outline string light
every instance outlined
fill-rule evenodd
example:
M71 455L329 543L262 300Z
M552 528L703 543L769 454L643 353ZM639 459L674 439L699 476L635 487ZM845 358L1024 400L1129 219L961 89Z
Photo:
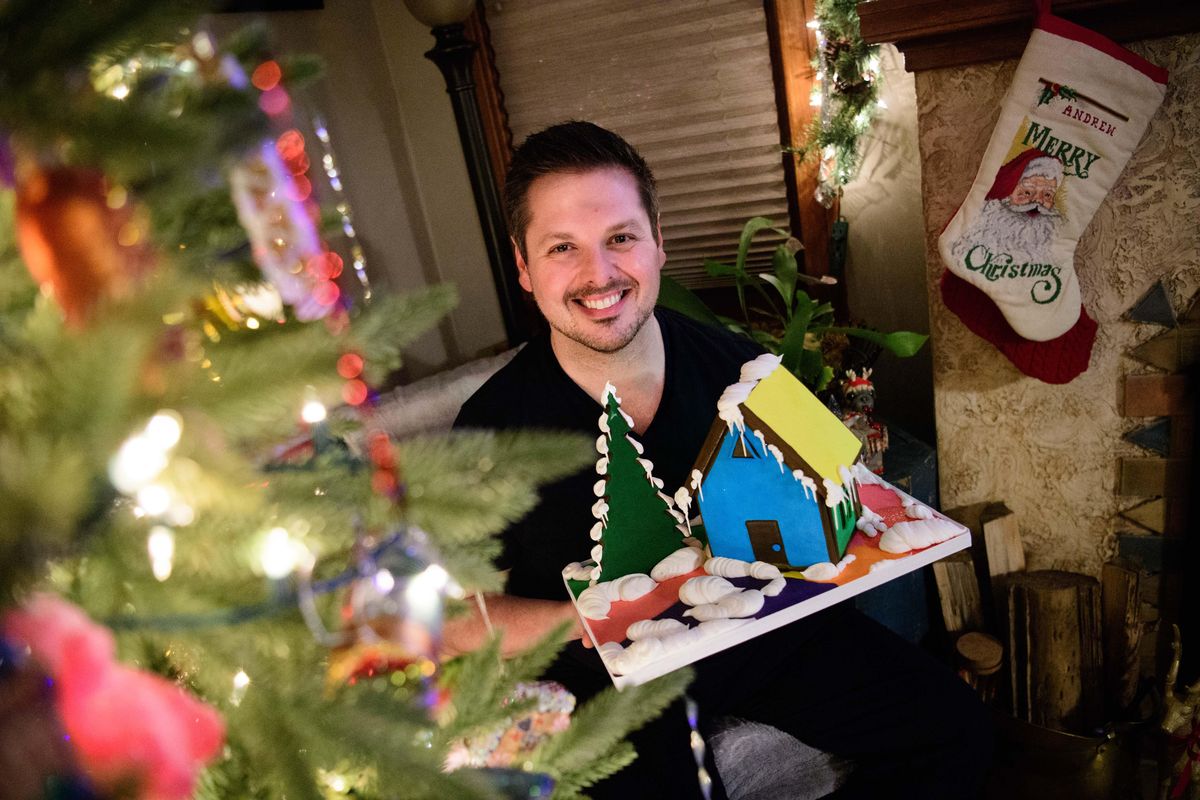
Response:
M327 415L327 410L325 406L316 396L315 389L311 386L306 389L306 399L301 410L301 417L304 422L310 425L314 425L326 419Z
M163 486L156 483L150 483L137 490L136 497L138 506L149 516L156 517L166 513L171 505L171 493Z
M239 706L251 681L250 677L241 669L232 678L233 690L230 697L230 703L235 706Z
M816 17L805 24L813 32L816 40L817 60L813 87L810 96L810 106L820 109L806 143L795 150L803 155L817 154L819 159L818 180L815 197L826 208L831 207L841 193L843 185L853 179L859 167L859 138L868 131L876 112L887 105L878 102L880 63L877 47L869 47L862 41L856 9L829 0L818 0L815 4Z
M142 431L130 437L123 443L109 463L109 477L117 489L127 494L135 494L143 487L151 483L166 468L170 452L179 441L182 429L181 419L175 411L164 410L155 414Z
M175 549L175 541L173 532L165 526L160 525L152 527L147 540L147 549L150 557L152 571L156 579L161 582L167 580L172 572Z
M299 551L303 546L291 538L287 530L281 527L275 527L266 533L260 553L260 564L264 573L273 580L283 579L292 573L299 560Z

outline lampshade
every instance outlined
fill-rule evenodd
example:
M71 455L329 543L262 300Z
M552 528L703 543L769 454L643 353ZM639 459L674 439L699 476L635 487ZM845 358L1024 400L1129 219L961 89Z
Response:
M404 0L404 4L412 15L418 20L432 28L453 24L462 23L470 14L474 7L474 0Z

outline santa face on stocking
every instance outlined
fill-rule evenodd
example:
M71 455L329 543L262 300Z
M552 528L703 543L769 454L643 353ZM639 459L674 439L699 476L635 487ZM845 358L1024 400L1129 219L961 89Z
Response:
M978 274L990 282L1002 281L1026 283L1030 300L1035 303L1052 302L1062 291L1060 271L1054 264L1051 250L1062 215L1056 204L1064 170L1061 162L1037 149L1029 149L1022 152L1001 167L977 217L951 245L951 255L965 270Z

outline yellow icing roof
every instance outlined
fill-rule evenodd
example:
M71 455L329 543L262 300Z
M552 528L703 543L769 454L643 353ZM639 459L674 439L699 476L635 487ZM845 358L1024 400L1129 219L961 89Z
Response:
M786 369L780 366L757 384L743 405L772 429L775 435L783 440L823 478L828 478L838 484L842 483L838 468L853 465L862 444L823 403Z

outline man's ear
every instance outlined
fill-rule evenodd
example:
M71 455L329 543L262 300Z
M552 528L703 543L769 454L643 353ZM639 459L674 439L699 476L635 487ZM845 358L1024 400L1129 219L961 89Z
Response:
M518 282L525 291L532 293L532 287L529 275L528 265L521 251L515 240L510 237L510 242L513 248L514 258L518 271Z
M665 264L666 260L666 256L663 244L663 239L661 229L661 215L658 215L654 223L654 229L659 257L659 268L661 269Z

